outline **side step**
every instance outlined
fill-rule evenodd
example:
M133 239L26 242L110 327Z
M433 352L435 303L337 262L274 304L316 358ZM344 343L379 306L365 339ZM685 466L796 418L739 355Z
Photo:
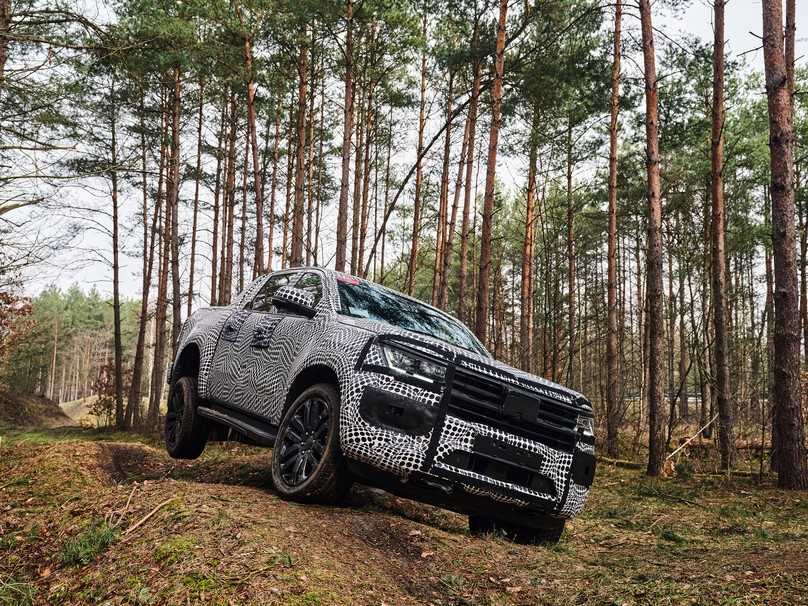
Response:
M197 412L203 417L231 428L238 432L243 434L258 445L268 447L274 446L277 433L276 428L268 423L252 416L212 402L208 402L197 407Z

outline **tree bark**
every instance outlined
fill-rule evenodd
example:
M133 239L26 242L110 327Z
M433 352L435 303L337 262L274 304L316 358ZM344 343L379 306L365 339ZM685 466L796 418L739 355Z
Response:
M463 141L460 155L450 218L447 228L447 234L445 246L443 252L441 275L441 279L439 287L439 299L438 308L446 310L448 305L449 275L452 257L454 237L456 229L457 218L457 214L462 186L462 181L466 163L466 159L469 152L468 144L470 124L466 119Z
M237 131L238 116L235 93L231 90L230 107L230 137L228 147L228 152L225 193L226 231L223 231L224 242L223 247L223 257L221 271L222 279L220 286L219 301L220 305L230 305L232 296L233 258L234 238L235 196L236 150L235 146Z
M264 270L264 259L263 240L264 236L263 215L263 179L257 135L255 100L256 91L255 89L252 46L252 38L246 31L245 25L241 11L236 2L235 9L242 27L245 31L243 53L246 72L248 76L247 87L247 119L250 145L252 154L256 217L256 231L253 272L253 277L262 274Z
M566 196L567 200L566 217L567 285L567 317L568 345L567 384L572 387L576 386L575 368L577 321L576 285L577 275L574 226L575 204L574 200L572 172L573 168L572 147L572 120L569 116L567 128L566 153Z
M714 31L712 137L712 229L712 244L711 257L714 327L715 393L719 416L719 446L722 469L730 469L734 460L733 414L730 387L726 316L726 260L724 230L725 219L723 178L724 156L724 140L723 136L724 116L724 16L725 0L714 0Z
M439 206L436 229L436 247L434 263L431 302L433 306L439 306L440 290L442 279L441 274L443 267L443 259L447 236L446 230L447 226L449 178L451 145L451 120L453 96L453 83L454 73L450 70L449 75L446 107L447 125L446 123L444 148L441 177L441 184L439 200Z
M148 192L145 126L145 105L142 90L141 93L139 111L140 127L142 194L143 248L143 272L141 288L141 297L140 314L138 322L138 331L129 392L125 417L125 424L127 428L140 423L142 377L145 356L144 354L147 328L149 320L148 313L148 308L152 279L158 218L160 214L161 196L159 190L156 199L150 229L148 218ZM165 145L161 143L160 149L159 174L162 175L165 156Z
M420 84L419 120L417 151L415 190L413 213L413 224L409 260L407 273L406 290L407 294L413 295L414 284L417 266L419 247L421 211L421 192L423 176L423 161L424 135L426 119L426 101L427 65L426 50L421 55ZM424 11L422 22L422 37L426 40L427 28L427 12Z
M8 34L11 22L11 0L0 0L0 91L3 90L5 83L5 67L8 56L8 43L9 39Z
M794 171L793 153L794 147L793 115L786 58L784 53L782 31L783 22L782 5L778 0L763 0L763 44L770 133L772 217L772 234L775 290L774 295L775 320L774 331L774 420L779 436L778 484L781 488L796 489L808 489L808 470L806 463L805 437L799 392L800 348L796 254Z
M639 0L641 20L646 110L646 153L648 208L648 230L646 286L648 345L648 385L649 457L647 472L648 476L657 476L661 472L664 456L664 442L662 433L663 419L662 361L663 311L661 212L661 190L659 144L658 89L655 60L654 36L650 0Z
M211 278L210 305L215 305L218 303L217 292L217 287L219 278L217 270L222 271L217 267L219 252L219 232L221 208L221 191L222 163L225 151L223 147L226 141L227 100L224 98L220 118L220 127L217 140L216 157L216 173L214 190L213 213L213 225L211 245Z
M268 240L267 244L268 252L267 263L266 267L270 273L273 269L274 254L273 245L275 222L277 181L277 176L280 154L280 101L276 104L274 122L274 131L273 154L272 153L273 163L271 181L270 206L268 232Z
M203 136L202 132L204 109L204 79L201 79L199 86L199 98L197 132L197 150L195 172L195 181L192 226L190 259L186 316L190 316L192 311L194 291L194 280L196 248L198 216L200 183L201 179L201 164L203 141Z
M492 114L488 153L481 233L476 313L475 332L478 338L483 344L487 343L491 262L491 241L499 131L501 126L501 114L504 65L505 31L508 7L507 0L500 0L495 56L495 77L492 89Z
M110 119L110 154L111 166L110 170L112 213L112 259L113 281L113 326L114 348L114 387L115 409L115 422L117 429L122 430L126 429L126 423L123 396L123 353L121 329L120 274L119 255L119 208L118 185L117 118L117 107L115 97L114 83L109 94L112 107Z
M344 56L345 64L344 103L343 132L341 156L341 171L340 192L337 221L337 238L335 262L335 270L345 272L347 237L348 207L349 180L350 176L351 142L353 131L353 95L353 0L345 0L347 26Z
M522 252L520 295L520 365L522 369L532 373L533 363L533 277L535 222L535 207L538 151L538 144L539 112L538 107L534 107L531 127L528 160L529 164L528 168L527 187L525 201L525 221Z
M298 143L296 158L295 191L291 240L291 250L290 263L291 267L302 266L304 262L303 249L304 193L305 159L305 143L306 139L305 126L308 79L308 37L305 30L301 37L297 68L299 77L297 127L297 139Z
M477 55L479 38L479 24L476 19L472 39L472 47L474 54L472 67L473 77L469 107L468 120L469 124L468 147L466 166L464 201L462 214L458 290L457 317L462 322L469 322L466 303L468 283L469 249L471 199L473 184L472 180L476 147L475 140L477 115L481 82L481 61Z
M181 328L181 288L180 284L178 216L179 194L181 178L180 165L180 125L181 103L181 73L179 65L175 65L174 72L173 105L172 114L172 133L170 175L170 193L169 197L171 245L172 303L172 321L171 344L172 358L176 353L176 349Z
M608 455L615 458L619 455L618 435L622 409L620 391L620 363L617 294L617 204L618 124L620 93L620 81L622 0L616 0L615 8L613 61L611 75L610 131L608 194L607 293L607 331L606 354L607 378L606 401L606 421L607 426L606 449Z

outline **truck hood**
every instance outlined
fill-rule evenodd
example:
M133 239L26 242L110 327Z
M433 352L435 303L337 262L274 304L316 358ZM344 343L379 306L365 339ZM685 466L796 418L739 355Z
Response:
M340 315L337 317L341 323L379 335L398 335L421 341L433 346L429 349L436 349L447 358L457 360L458 364L472 370L496 377L530 391L561 400L570 404L591 408L586 397L574 390L501 362L488 355L482 354L453 345L445 341L424 334L406 330L371 319Z

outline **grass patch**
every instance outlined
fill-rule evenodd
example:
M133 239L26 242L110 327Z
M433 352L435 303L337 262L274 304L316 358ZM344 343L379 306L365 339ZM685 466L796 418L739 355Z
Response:
M683 544L688 541L681 535L671 529L663 529L659 534L660 538L664 540L677 544Z
M195 539L191 537L178 536L170 539L159 545L154 552L154 556L157 561L166 564L173 564L184 559L193 549L197 543Z
M96 556L102 553L118 539L118 531L103 523L96 522L65 543L61 549L60 558L61 563L66 566L85 565L92 561Z
M14 578L5 578L0 577L0 606L29 606L33 605L37 593L36 589L32 584L15 580Z
M294 597L286 603L290 606L320 606L330 599L330 597L317 591L309 591L305 593Z

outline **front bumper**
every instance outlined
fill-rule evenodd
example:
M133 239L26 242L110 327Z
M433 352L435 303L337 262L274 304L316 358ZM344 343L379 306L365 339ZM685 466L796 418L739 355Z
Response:
M443 491L465 496L468 503L485 501L538 511L565 518L573 517L582 509L594 476L595 463L593 442L566 427L514 418L513 409L526 409L531 398L529 391L514 383L510 388L506 382L514 379L492 367L456 355L450 362L445 384L435 387L405 380L385 371L379 359L378 344L372 343L359 363L341 410L341 442L344 453L350 458L398 477L399 482L433 485ZM502 406L510 406L508 414L493 414L479 403L486 401L480 386L503 386ZM563 402L551 402L549 392L536 397L550 409L552 405L571 413ZM477 385L478 399L467 399L470 387L462 382L475 381L475 377L482 377Z

